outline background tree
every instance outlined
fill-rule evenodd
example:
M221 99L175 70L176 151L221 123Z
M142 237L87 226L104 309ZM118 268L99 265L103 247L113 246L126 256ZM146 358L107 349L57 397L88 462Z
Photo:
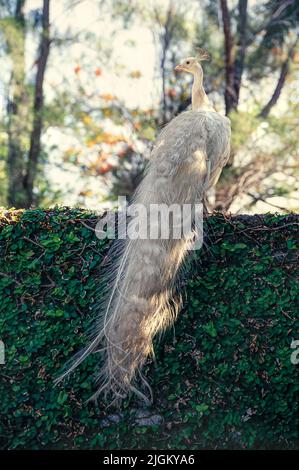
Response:
M7 164L8 186L8 204L17 207L28 207L34 202L33 195L34 183L36 178L38 163L40 155L41 137L43 121L43 89L44 77L50 46L50 37L49 14L50 0L44 0L40 18L41 26L38 19L33 27L40 29L40 42L35 66L36 72L35 84L33 92L26 79L25 64L25 44L26 34L30 25L24 15L25 0L18 0L14 2L6 2L6 14L3 15L3 5L1 9L2 39L6 54L9 56L11 64L10 82L7 91L7 118L6 122L8 139ZM31 100L33 100L32 113L32 124L28 118L28 111L30 114Z
M283 2L279 0L270 1L257 5L255 9L249 11L247 0L239 0L235 8L229 11L226 0L220 0L220 4L224 42L225 84L225 112L232 118L234 135L239 137L242 132L241 127L246 116L240 116L240 92L246 79L246 85L254 95L257 89L257 85L267 91L264 95L254 99L255 105L250 109L247 105L247 121L251 122L242 140L242 144L239 150L235 139L229 164L235 167L225 172L217 190L215 207L225 210L230 208L235 198L245 195L253 197L255 202L261 200L265 201L268 191L264 192L260 183L276 172L278 167L283 172L290 165L290 161L281 150L278 156L275 149L271 149L273 158L269 158L269 150L257 149L256 140L253 149L251 138L253 133L261 132L262 120L268 117L271 110L277 103L288 76L298 43L298 24L299 4L294 1ZM245 166L238 163L234 165L234 159L238 152L244 152L246 147L250 152L251 157ZM267 79L277 73L277 82L270 94L265 85ZM277 193L272 190L272 198L281 192L280 184ZM280 132L281 145L287 137ZM296 147L296 138L293 134L293 146ZM271 125L266 132L271 136ZM275 126L276 137L279 135ZM257 192L262 191L259 198ZM235 36L231 31L236 31ZM269 123L273 122L272 116Z

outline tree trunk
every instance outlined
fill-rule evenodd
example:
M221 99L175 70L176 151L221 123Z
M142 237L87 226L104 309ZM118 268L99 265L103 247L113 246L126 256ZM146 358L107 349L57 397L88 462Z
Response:
M40 54L37 66L37 72L35 84L35 90L33 112L33 125L30 140L30 147L28 156L27 169L26 175L24 181L24 185L27 196L27 206L31 206L34 201L33 193L34 187L34 183L36 178L41 145L41 136L43 124L43 107L44 103L43 94L43 88L45 71L49 54L50 46L50 33L49 10L50 0L43 0L42 29L42 33L40 47Z
M231 110L236 107L236 95L234 85L234 75L233 52L233 42L231 33L230 16L227 4L227 0L220 0L220 3L222 15L224 37L225 59L225 78L226 82L225 87L225 103L226 115L228 115Z
M174 13L173 9L172 2L170 2L165 22L163 25L163 32L160 38L162 45L161 57L160 68L162 80L162 94L161 98L162 116L162 120L161 124L165 124L169 117L167 111L166 83L166 63L167 55L173 35L173 23ZM158 17L158 13L156 16Z
M8 192L7 201L9 206L13 206L19 208L24 206L24 201L26 197L24 193L23 180L25 165L25 158L24 141L26 134L27 123L26 114L26 105L24 102L26 99L25 76L25 23L24 12L25 0L17 0L14 18L14 23L15 27L12 35L10 30L5 38L7 45L11 55L12 69L10 84L10 93L7 100L8 130L8 147L7 164Z
M237 25L237 42L235 60L233 56L233 41L231 29L230 15L227 3L227 0L220 0L220 4L222 15L224 39L225 59L225 77L226 81L225 92L225 101L226 115L230 114L230 111L238 108L239 97L244 66L247 37L246 31L247 25L247 10L248 0L239 0L238 5L238 9L239 15Z
M239 17L237 27L237 39L238 37L236 57L234 64L234 84L235 108L237 108L239 100L240 90L242 79L245 58L247 37L246 31L247 25L247 0L239 0L238 9L239 13Z

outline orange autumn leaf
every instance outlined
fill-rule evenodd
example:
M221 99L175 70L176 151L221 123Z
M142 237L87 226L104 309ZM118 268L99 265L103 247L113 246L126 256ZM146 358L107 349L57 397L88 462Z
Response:
M98 77L102 75L102 70L100 68L96 68L95 71L95 75Z
M98 154L98 158L96 163L95 161L96 164L101 163L107 160L111 155L108 153L102 152Z
M106 101L113 101L116 97L114 95L110 94L102 94L101 97Z
M90 190L83 190L79 192L79 196L84 197L91 197L93 194L94 193Z
M107 157L100 158L95 161L89 163L88 168L88 170L92 172L93 173L98 174L100 170L103 166L107 165L107 161L106 161L110 156L111 155L107 155Z
M117 135L111 134L107 132L104 132L97 138L99 142L104 142L104 143L112 145L117 143L126 141L127 139L122 135Z
M126 142L127 140L126 136L121 135L117 135L111 134L107 132L103 132L103 133L98 135L98 136L88 139L86 142L87 147L90 148L97 144L104 143L109 145L113 145L122 142Z
M166 93L169 97L174 98L177 94L175 89L174 88L171 88L167 89Z
M113 167L114 166L110 163L108 163L104 165L99 169L99 174L104 174L110 171Z
M92 120L90 116L88 115L84 115L82 118L82 122L87 125L91 124Z
M107 118L111 117L112 113L111 109L109 108L103 108L102 111L104 117Z
M72 147L67 148L64 152L65 154L66 155L72 155L75 151L76 150Z
M138 79L139 78L142 76L141 72L138 70L134 70L136 71L133 71L128 75L132 78Z
M90 148L97 144L97 140L93 139L88 139L86 142L87 147Z
M294 58L293 59L295 63L299 63L299 52L297 52L294 54Z
M80 70L81 72L81 68L79 65L75 67L74 70L75 74L79 74Z

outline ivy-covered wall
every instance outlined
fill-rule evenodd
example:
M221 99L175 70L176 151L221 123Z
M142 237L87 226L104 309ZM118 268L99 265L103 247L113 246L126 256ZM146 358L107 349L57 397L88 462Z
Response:
M51 210L3 211L0 217L0 339L5 345L5 364L0 365L0 448L107 448L183 449L218 448L295 448L297 439L298 393L298 378L296 366L291 362L291 341L298 339L298 261L296 257L299 216L244 216L228 218L216 214L206 221L206 244L202 251L193 253L180 286L184 299L184 307L173 330L168 331L156 347L156 362L148 361L146 374L153 388L155 400L151 412L160 418L151 425L136 425L136 402L125 403L121 415L101 404L84 403L92 393L93 377L99 358L95 355L80 366L69 381L55 388L52 381L68 358L84 344L85 332L95 315L92 310L96 286L107 244L97 239L93 230L98 217L94 214L75 209L60 208Z

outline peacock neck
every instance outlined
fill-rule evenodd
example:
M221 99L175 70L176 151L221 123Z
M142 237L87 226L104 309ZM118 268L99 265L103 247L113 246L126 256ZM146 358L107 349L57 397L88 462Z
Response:
M203 75L201 70L197 70L194 74L194 79L192 89L192 110L197 110L203 108L211 107L211 105L203 87Z

